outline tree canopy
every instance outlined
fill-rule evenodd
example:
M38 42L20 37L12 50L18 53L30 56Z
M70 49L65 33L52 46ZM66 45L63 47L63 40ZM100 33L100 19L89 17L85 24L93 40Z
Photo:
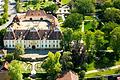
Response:
M119 54L120 52L120 43L119 45L120 41L120 27L115 27L117 28L113 29L114 30L110 33L111 37L111 46L114 51L114 52Z
M15 47L15 52L13 52L17 55L21 55L25 53L24 48L25 47L21 44L16 44Z
M66 71L71 70L75 67L74 66L72 62L72 56L71 58L72 53L68 51L67 52L63 52L63 55L61 57L60 63L61 61L63 71Z
M120 9L120 0L114 0L113 2L113 6L116 8Z
M82 15L78 13L73 13L69 15L66 19L63 24L63 27L68 28L66 27L71 28L74 30L79 29L79 28L81 24L83 19L83 15Z
M19 61L14 60L10 63L9 67L9 71L8 69L11 80L23 80L22 77L23 77L22 72L22 66Z
M43 62L42 67L43 68L44 68L46 72L50 75L54 77L58 74L57 73L61 72L61 69L62 67L59 61L60 59L61 54L58 52L55 53L55 54L51 52L48 53L48 58Z
M75 3L75 7L78 13L79 11L79 13L84 15L90 13L94 13L95 11L95 7L92 0L76 0Z
M110 22L120 23L120 10L115 8L108 8L104 11L104 15L106 22L112 21Z

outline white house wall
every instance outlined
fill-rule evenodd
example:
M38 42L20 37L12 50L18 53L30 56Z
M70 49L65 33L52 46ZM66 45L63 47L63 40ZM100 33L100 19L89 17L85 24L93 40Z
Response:
M15 48L15 45L18 44L18 43L23 45L25 49L32 49L32 46L35 46L36 49L59 49L60 48L60 44L61 40L4 40L4 46L7 48Z

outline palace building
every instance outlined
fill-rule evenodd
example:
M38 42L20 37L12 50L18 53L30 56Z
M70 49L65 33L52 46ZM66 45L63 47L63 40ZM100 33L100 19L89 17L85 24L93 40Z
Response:
M12 48L14 49L16 44L20 43L21 44L23 45L25 49L59 49L60 47L61 37L61 33L59 29L58 21L56 17L50 14L48 14L43 10L38 10L40 11L34 10L35 11L30 10L25 13L17 14L14 18L12 23L7 27L7 31L4 37L4 44L5 48Z

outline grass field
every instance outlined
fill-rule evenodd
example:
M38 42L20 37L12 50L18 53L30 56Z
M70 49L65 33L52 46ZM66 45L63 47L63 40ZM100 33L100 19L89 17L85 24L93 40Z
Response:
M70 0L61 0L61 1L62 4L66 4L70 2Z
M120 69L113 69L111 70L109 69L104 71L102 70L100 71L95 73L87 74L84 76L87 78L91 78L96 76L100 76L111 75L120 73Z

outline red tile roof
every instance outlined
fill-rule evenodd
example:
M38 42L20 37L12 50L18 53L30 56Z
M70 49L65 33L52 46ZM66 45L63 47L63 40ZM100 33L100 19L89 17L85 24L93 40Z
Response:
M79 78L77 74L71 71L70 71L66 73L61 77L57 78L56 80L79 80Z

